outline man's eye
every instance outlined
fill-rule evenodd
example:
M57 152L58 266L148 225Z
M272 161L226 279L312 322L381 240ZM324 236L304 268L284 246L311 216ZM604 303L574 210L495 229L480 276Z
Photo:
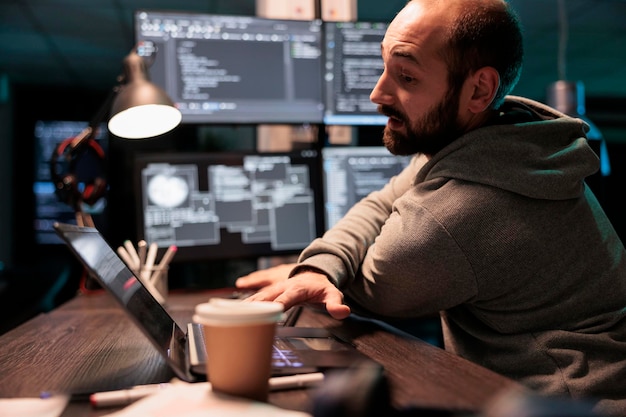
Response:
M415 80L414 79L412 76L405 74L400 74L400 77L404 82L411 83Z

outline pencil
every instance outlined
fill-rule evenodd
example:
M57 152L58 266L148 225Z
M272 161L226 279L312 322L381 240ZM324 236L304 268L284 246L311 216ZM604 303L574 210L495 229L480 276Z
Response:
M124 240L124 246L130 256L132 262L130 268L134 271L139 271L140 267L141 267L140 263L139 256L133 244L130 240L126 240L125 242Z
M154 271L151 277L150 276L150 281L154 283L159 281L160 277L163 272L168 266L171 261L177 250L177 246L171 244L166 251L158 265L156 266Z
M152 242L149 247L147 253L145 262L140 273L143 280L150 280L153 268L157 253L158 247L157 242Z
M144 265L146 260L147 242L144 240L140 240L138 243L138 247L139 265L139 269L143 268Z
M129 269L133 270L133 262L132 258L126 249L122 246L118 247L117 252L121 259L125 262Z

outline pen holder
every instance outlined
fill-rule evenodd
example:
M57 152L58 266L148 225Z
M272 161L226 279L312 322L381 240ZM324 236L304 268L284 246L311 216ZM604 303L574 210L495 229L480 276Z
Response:
M137 244L137 250L130 240L125 240L123 246L118 247L117 253L120 257L139 279L148 290L157 300L162 305L166 303L168 292L168 266L178 248L174 245L170 245L159 262L155 264L158 248L157 244L153 241L149 246L145 240L142 240Z

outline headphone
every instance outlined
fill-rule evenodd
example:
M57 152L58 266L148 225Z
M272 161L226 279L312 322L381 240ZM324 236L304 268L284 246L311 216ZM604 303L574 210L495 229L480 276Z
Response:
M79 136L66 139L58 144L54 151L50 161L50 171L52 180L55 186L55 193L59 200L71 206L77 211L81 210L80 205L82 201L91 206L98 201L104 194L107 187L107 183L104 177L104 170L105 153L98 143L91 138L91 130L88 130L86 139L83 131Z

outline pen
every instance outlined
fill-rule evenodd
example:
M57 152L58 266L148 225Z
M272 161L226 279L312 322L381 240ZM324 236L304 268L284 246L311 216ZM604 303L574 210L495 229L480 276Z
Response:
M68 400L71 402L85 402L89 401L90 397L93 394L83 393L76 393L74 394L70 394ZM56 397L58 395L53 392L49 391L43 391L42 393L41 391L39 398L42 399L48 399Z
M165 299L163 295L159 292L155 285L150 279L146 280L143 280L140 275L139 280L158 302L163 305L165 303Z
M164 269L167 268L177 250L177 246L173 245L170 245L164 254L160 262L156 267L156 269L150 278L150 282L156 283L160 279L160 275L162 274Z
M128 405L140 399L157 392L162 389L169 387L170 383L162 383L160 384L153 384L134 386L134 387L122 390L99 392L90 395L89 400L92 406L100 408L122 406Z
M177 250L177 246L173 245L170 245L167 250L164 254L159 264L157 265L160 267L164 267L168 265L172 259Z
M125 240L123 244L126 249L132 260L131 270L137 270L141 267L140 263L139 256L133 244L130 240Z
M151 275L154 264L156 258L158 247L156 242L152 242L149 246L146 257L145 264L141 266L142 269L140 273L142 280L149 280Z
M101 392L89 395L89 400L92 406L97 408L125 406L147 396L155 393L170 386L170 383L155 384L141 385L122 390ZM301 388L312 387L320 384L324 379L324 374L320 372L276 377L269 378L269 390L274 391Z
M144 240L140 240L138 243L138 248L139 266L139 271L145 264L147 252L147 242Z
M125 262L129 269L134 270L133 265L134 263L130 255L126 249L122 246L121 246L117 248L117 252L121 259Z
M273 377L269 379L269 387L271 391L285 390L299 388L311 387L319 385L324 379L324 374L321 372L316 372L312 373L300 374L277 377Z

